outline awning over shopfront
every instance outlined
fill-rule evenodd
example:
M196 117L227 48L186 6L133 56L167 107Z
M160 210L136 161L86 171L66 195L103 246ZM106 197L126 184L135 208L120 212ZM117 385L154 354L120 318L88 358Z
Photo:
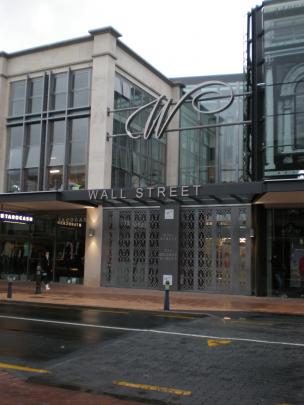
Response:
M97 204L93 204L88 201L65 201L61 191L49 191L51 192L45 191L47 192L42 192L10 193L0 194L0 206L1 210L14 211L54 211L77 210L94 206Z
M260 204L271 207L276 206L289 206L304 205L304 179L287 179L289 180L280 179L278 180L266 180L263 184L263 189L264 193L255 199L254 204Z
M62 191L49 191L18 193L10 193L0 194L0 206L1 210L52 211L76 210L94 207L101 205L107 207L140 206L151 206L176 203L183 205L219 205L246 204L250 203L271 206L304 204L304 179L280 179L278 180L267 180L263 182L230 183L184 186L167 186L141 187L125 189L97 189Z
M142 187L127 189L102 189L59 191L51 191L10 193L0 194L0 209L5 210L31 211L78 210L84 208L89 208L96 207L100 205L107 207L136 206L151 206L175 203L185 205L204 205L243 204L250 203L263 193L262 183L258 182L250 183L231 183L200 185L186 186L168 186Z
M126 189L96 189L86 190L62 191L62 200L71 202L78 201L100 205L113 207L146 205L150 206L176 203L184 205L204 205L243 204L252 202L255 198L263 192L261 182L254 182L250 183L230 183L201 185L181 186L167 186L141 187Z

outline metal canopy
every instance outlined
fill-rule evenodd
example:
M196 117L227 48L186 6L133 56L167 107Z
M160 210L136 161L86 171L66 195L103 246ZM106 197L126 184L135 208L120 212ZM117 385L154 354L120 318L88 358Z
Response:
M10 193L0 194L0 203L1 209L12 211L61 211L78 210L86 208L90 206L98 206L88 201L74 201L72 202L63 200L62 196L62 192L58 191L46 191L44 192L32 192Z
M104 189L86 190L62 191L62 200L72 202L77 201L88 202L106 207L139 206L157 206L165 204L196 205L218 205L243 204L250 203L259 195L263 193L263 182L253 182L251 183L232 183L214 184L187 186L159 186L143 188L117 189Z

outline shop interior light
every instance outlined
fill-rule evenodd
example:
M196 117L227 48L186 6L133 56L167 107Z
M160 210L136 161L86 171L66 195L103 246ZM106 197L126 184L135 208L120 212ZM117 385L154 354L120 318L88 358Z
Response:
M58 169L52 169L48 172L52 174L59 173L60 173L60 170Z

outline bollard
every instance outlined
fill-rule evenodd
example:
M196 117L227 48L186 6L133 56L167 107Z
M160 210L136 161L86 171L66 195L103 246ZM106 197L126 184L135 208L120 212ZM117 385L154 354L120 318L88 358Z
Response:
M41 294L41 268L38 264L36 274L36 285L35 294Z
M164 309L165 311L169 311L170 309L170 301L169 296L170 286L170 282L167 280L165 283L165 288L164 305Z
M8 280L7 293L7 298L12 298L12 280L9 276Z

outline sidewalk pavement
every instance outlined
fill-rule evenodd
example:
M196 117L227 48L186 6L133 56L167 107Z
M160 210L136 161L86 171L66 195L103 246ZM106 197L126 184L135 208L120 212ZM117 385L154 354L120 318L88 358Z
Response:
M96 288L73 284L66 284L52 283L49 291L42 290L42 294L35 294L35 283L17 281L12 283L12 298L7 298L7 281L0 280L0 302L20 302L33 303L45 305L59 305L98 308L131 309L150 311L163 311L164 307L164 291L145 290L141 289L114 288L100 287ZM235 311L242 312L274 313L279 314L304 315L304 299L299 298L265 297L245 296L221 294L215 294L200 292L193 293L191 292L170 291L170 310L177 312L203 312L214 311L231 312Z

